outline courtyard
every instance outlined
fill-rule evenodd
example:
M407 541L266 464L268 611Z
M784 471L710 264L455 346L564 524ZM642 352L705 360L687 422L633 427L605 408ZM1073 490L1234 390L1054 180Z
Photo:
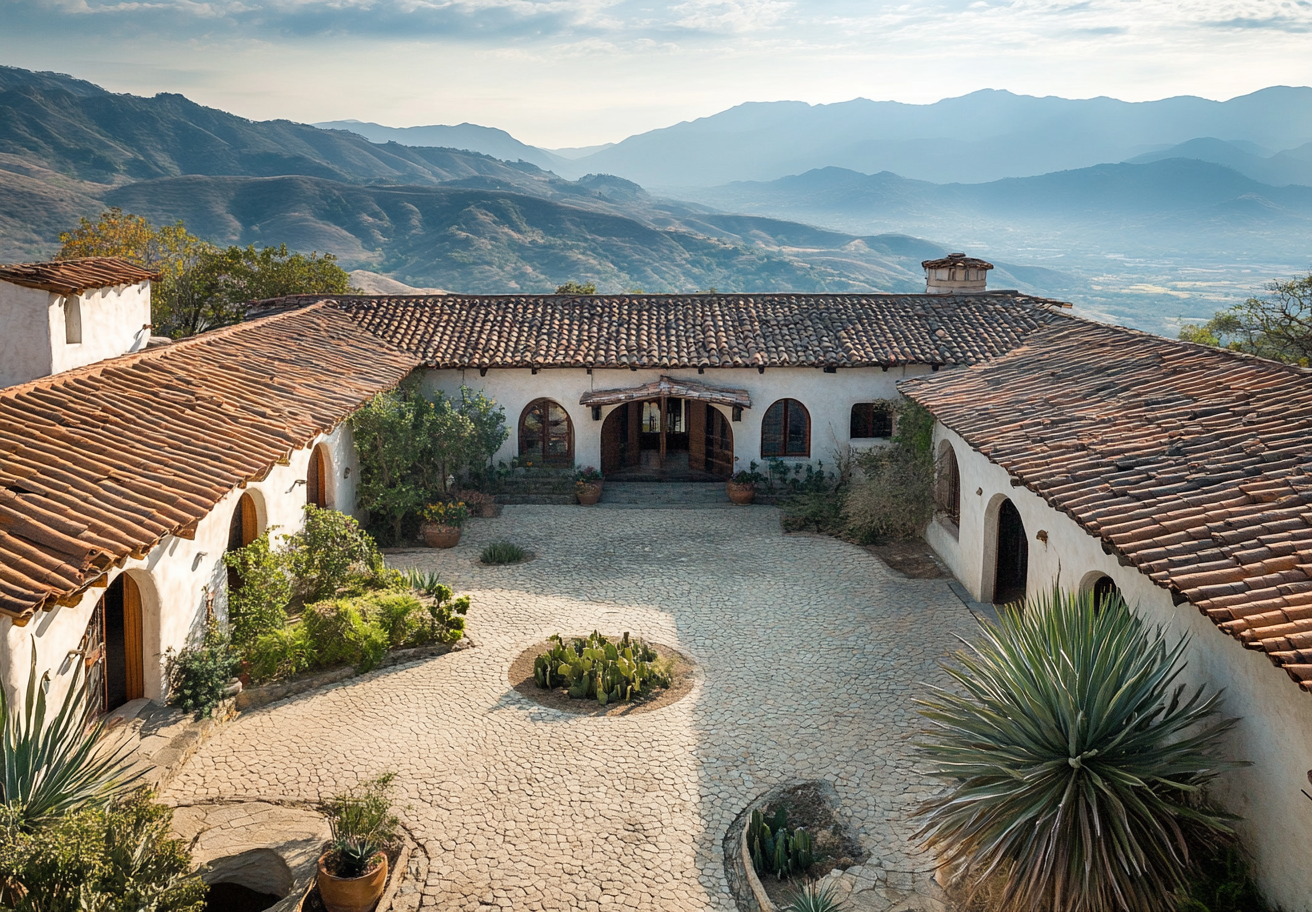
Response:
M659 509L510 506L498 518L473 521L455 549L392 551L390 566L438 571L448 585L473 597L467 625L475 647L419 663L389 668L243 714L206 743L172 782L164 798L181 803L209 800L312 801L382 772L396 771L403 822L429 858L422 905L440 909L595 910L608 907L663 912L733 909L720 843L730 822L762 791L797 780L827 779L838 792L842 814L870 858L848 874L861 886L864 909L933 908L930 859L913 851L908 811L927 791L910 746L919 723L913 702L925 682L943 681L936 664L978 625L945 581L904 579L863 549L828 537L781 533L778 511L770 507ZM554 633L583 634L595 629L671 645L695 660L695 683L685 698L648 712L606 716L566 713L536 704L511 689L507 671L518 655ZM509 538L535 555L531 562L487 568L476 562L483 544Z

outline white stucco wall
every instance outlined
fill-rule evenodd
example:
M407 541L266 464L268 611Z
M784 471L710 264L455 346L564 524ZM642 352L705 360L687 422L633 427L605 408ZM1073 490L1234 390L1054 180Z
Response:
M1312 862L1307 851L1312 842L1312 804L1299 791L1308 786L1307 770L1312 767L1312 698L1260 653L1248 650L1220 631L1190 604L1175 606L1169 594L1135 569L1104 553L1100 541L1026 488L1012 488L1008 473L968 446L958 435L938 424L935 442L947 441L955 451L961 475L962 506L959 535L953 535L949 524L935 519L928 528L925 538L975 597L987 601L992 591L992 547L998 503L1009 497L1022 517L1029 545L1028 591L1032 596L1057 585L1082 592L1100 575L1111 577L1132 607L1153 624L1164 626L1171 638L1189 637L1185 675L1192 684L1225 691L1223 713L1241 720L1228 741L1227 756L1251 761L1253 766L1227 775L1213 797L1244 819L1238 828L1244 845L1252 856L1258 880L1269 901L1289 912L1312 910ZM1041 530L1047 533L1046 545L1036 537Z
M287 466L275 466L267 478L229 492L199 524L194 540L167 536L145 558L128 560L122 568L111 572L107 584L123 573L130 574L142 592L142 608L145 697L158 700L165 698L165 653L170 648L178 650L189 644L202 629L211 592L215 615L226 620L226 569L222 563L232 518L242 495L249 492L255 501L261 532L275 525L285 534L299 529L307 496L306 481L312 447L321 443L326 447L330 506L353 513L358 465L349 427L344 423L310 447L293 452ZM75 605L38 613L22 628L8 618L0 619L0 681L14 697L26 686L33 640L38 646L38 674L51 673L50 699L61 699L73 676L69 652L77 649L92 612L105 590L94 587Z
M822 462L832 467L835 451L850 444L856 447L876 445L878 440L849 439L851 406L858 403L900 398L895 383L905 378L930 372L921 365L884 371L879 368L840 369L832 375L816 368L767 368L763 374L754 368L709 368L700 376L696 369L645 370L595 369L590 376L584 368L542 369L535 375L528 369L490 369L484 377L476 370L430 370L424 374L423 387L429 394L439 390L458 401L460 385L482 391L503 407L511 434L493 461L508 461L518 454L517 426L523 409L537 398L553 399L569 413L575 432L575 462L579 465L601 465L601 430L606 418L617 406L603 407L600 420L593 420L590 407L581 406L578 399L589 391L637 387L658 380L662 375L717 386L748 390L753 406L744 410L740 422L731 422L737 469L747 469L751 461L764 462L760 454L762 417L771 404L782 398L795 398L807 408L811 421L811 453L809 459L790 458L786 462ZM721 408L726 417L731 417L731 409Z
M150 282L144 282L89 290L83 295L65 296L0 281L0 387L13 385L117 356L144 348L150 337ZM81 342L68 343L66 333L66 309L76 305L80 314Z
M0 387L11 386L52 373L52 345L50 333L50 292L0 282Z

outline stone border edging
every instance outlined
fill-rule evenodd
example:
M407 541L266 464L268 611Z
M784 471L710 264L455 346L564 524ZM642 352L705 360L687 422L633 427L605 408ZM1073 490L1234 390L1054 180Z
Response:
M360 675L355 666L346 666L339 668L282 682L273 683L241 690L235 697L235 708L239 711L256 708ZM388 652L377 667L371 671L417 661L475 647L473 640L466 636L454 644L440 644L393 650Z

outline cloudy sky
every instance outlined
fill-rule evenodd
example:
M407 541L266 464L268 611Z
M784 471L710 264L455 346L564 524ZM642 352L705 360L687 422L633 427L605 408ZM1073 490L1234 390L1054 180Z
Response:
M399 126L467 121L505 128L524 141L548 147L587 145L714 113L741 102L789 99L824 104L858 97L924 103L988 87L1028 94L1147 100L1188 93L1221 100L1275 84L1312 85L1312 0L942 0L905 3L863 0L427 0L0 0L0 64L70 73L118 91L142 94L170 91L249 117L314 121L353 118Z

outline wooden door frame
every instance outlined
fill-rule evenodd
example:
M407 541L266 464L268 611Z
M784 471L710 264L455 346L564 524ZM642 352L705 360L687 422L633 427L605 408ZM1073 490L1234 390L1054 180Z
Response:
M126 695L128 701L144 697L144 632L141 588L129 574L125 573L120 576L124 582L123 601L124 649L126 684Z

